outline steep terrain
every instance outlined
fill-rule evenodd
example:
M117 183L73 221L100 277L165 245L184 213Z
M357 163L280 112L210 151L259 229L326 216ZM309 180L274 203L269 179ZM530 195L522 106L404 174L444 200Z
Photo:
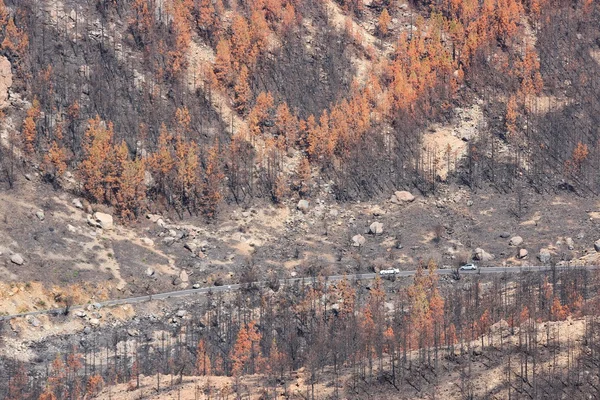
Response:
M406 345L418 306L437 299L432 286L422 304L407 280L384 281L386 311L374 316L413 362L398 367L407 376L390 379L389 360L374 367L368 344L341 351L346 358L338 372L338 355L326 352L314 338L341 327L329 324L344 305L316 283L313 292L276 286L279 278L308 277L320 282L325 276L432 266L455 268L472 259L480 265L598 265L600 252L598 89L600 70L600 6L595 1L555 2L526 0L454 1L177 0L75 1L0 0L0 315L83 305L85 309L63 314L10 319L1 325L0 369L9 379L0 385L0 395L13 399L21 388L35 398L50 387L57 399L99 393L100 398L193 397L212 385L221 396L240 395L268 397L281 390L289 397L398 397L398 388L409 398L507 397L542 398L565 382L561 394L582 392L574 359L587 367L586 384L597 387L586 357L564 352L564 337L556 338L551 362L549 345L522 350L521 331L497 331L507 320L513 329L525 295L535 322L569 335L566 341L581 343L596 313L580 305L595 300L595 280L584 291L579 273L513 279L525 287L505 296L481 351L469 353L486 334L472 321L456 328L460 339L448 340L447 329L471 309L474 318L484 318L481 307L454 309L450 300L464 292L483 302L496 279L444 279L436 284L443 296L444 340L470 349L437 358L438 342L421 325L412 330L423 335L416 346ZM246 288L240 293L101 308L98 301L201 287L267 281L267 288ZM355 338L374 340L365 318L374 283L351 285L360 294L353 305ZM257 319L259 337L240 371L234 360L240 333ZM538 355L531 380L550 367L544 385L528 382L528 372L518 371L519 384L510 379L511 354L523 361ZM286 377L263 369L260 357L272 356L278 342L286 344ZM212 373L198 373L199 341L207 342ZM161 392L159 371L170 384L181 378L185 383ZM380 359L391 356L390 345L377 344ZM106 384L89 387L93 371ZM147 375L132 387L131 371ZM435 348L436 365L422 357ZM575 322L564 322L562 307L574 316ZM63 372L58 355L72 365ZM136 351L148 364L140 368Z

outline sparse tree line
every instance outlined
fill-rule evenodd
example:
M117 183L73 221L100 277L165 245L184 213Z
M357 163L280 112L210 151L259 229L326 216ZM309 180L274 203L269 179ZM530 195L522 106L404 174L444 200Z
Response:
M351 82L346 94L318 113L307 113L290 89L269 83L268 74L282 71L270 66L271 51L290 58L294 53L269 49L269 39L275 35L289 39L304 32L300 22L304 13L326 16L320 4L276 0L243 3L202 0L98 2L75 9L75 21L59 17L55 26L43 23L39 3L30 0L2 5L2 53L8 56L31 96L31 106L26 112L20 134L8 141L57 184L67 168L78 172L83 193L91 200L113 204L124 218L134 217L147 208L164 208L214 217L222 200L244 203L261 196L279 203L294 194L305 198L310 192L311 171L318 170L321 177L333 181L334 194L341 200L375 196L398 186L415 186L425 193L434 190L442 161L434 150L421 148L421 134L429 121L445 118L469 86L483 96L486 109L506 109L480 141L470 144L466 159L454 176L474 188L489 180L501 190L511 190L524 173L534 185L542 185L550 173L590 187L596 154L593 129L597 105L594 85L585 85L594 72L574 77L572 86L585 99L587 121L580 123L582 134L569 137L572 152L559 151L562 124L550 121L556 114L537 115L532 108L545 85L542 76L553 78L564 67L543 64L554 52L545 43L565 33L551 26L571 26L579 22L593 35L592 21L598 5L587 2L570 5L542 1L418 2L411 31L399 33L391 58L371 61L374 67L363 82ZM214 112L211 101L218 93L232 100L233 109L247 122L235 131ZM186 55L196 34L212 47L215 55L214 63L190 64ZM3 174L11 184L20 165L13 152L2 149ZM346 28L343 39L353 44L353 52L368 58L373 50ZM520 21L523 14L540 35L539 44L521 43L524 27ZM294 172L285 171L286 155L292 149L299 152ZM48 43L58 45L63 37L74 37L60 55L48 50ZM101 11L100 26L78 21L95 10ZM399 12L394 2L376 3L375 9L385 10L389 16ZM117 32L112 23L117 18L127 21L127 31ZM356 4L343 2L342 8L356 13ZM499 143L511 149L499 156ZM340 68L331 68L327 75L333 78ZM190 75L197 91L189 90ZM576 59L582 72L586 65ZM293 108L285 98L295 99Z
M303 370L307 398L317 398L314 386L330 382L335 389L334 399L361 395L365 384L389 385L390 389L412 388L418 391L443 377L447 362L457 362L461 369L460 390L465 397L472 397L471 367L473 354L480 354L492 367L501 367L506 373L501 383L491 390L506 393L512 398L548 398L557 393L598 393L598 317L598 277L585 270L521 274L516 281L504 275L487 282L476 277L468 282L440 286L432 262L428 270L420 269L410 285L393 293L386 293L383 282L378 279L367 289L346 280L331 285L317 277L311 284L284 286L276 292L251 287L229 299L210 294L207 304L193 311L192 317L152 342L138 338L133 345L127 344L125 331L116 330L113 338L104 343L91 340L65 354L58 354L41 375L28 365L6 360L3 364L3 390L7 399L72 399L93 396L104 387L127 382L132 391L140 385L140 374L156 378L152 391L170 387L189 375L222 375L234 377L234 390L240 395L254 393L271 399L277 392L293 390L288 385L296 371ZM584 341L567 341L560 325L550 325L547 321L563 321L569 317L586 320ZM249 374L263 374L262 387L245 387L239 378ZM570 357L568 366L555 360L566 354ZM548 364L548 354L556 359ZM582 371L588 371L584 379L580 376Z

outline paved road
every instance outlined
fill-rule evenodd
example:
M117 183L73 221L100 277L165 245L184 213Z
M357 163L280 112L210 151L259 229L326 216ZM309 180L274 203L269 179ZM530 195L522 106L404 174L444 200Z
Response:
M157 300L181 297L192 295L205 295L209 293L214 293L236 291L245 286L240 284L233 284L231 285L205 287L194 289L188 289L121 299L110 300L94 303L103 307L144 302L153 300ZM461 271L460 274L495 274L546 271L552 270L552 267L546 266L529 266L525 267L484 267L474 271ZM21 317L48 314L52 314L57 315L65 312L65 308L42 310L4 316L0 316L0 321ZM345 275L336 275L325 277L326 282L333 282L340 281L344 279L369 280L375 279L377 273L365 273L367 274ZM280 285L287 285L299 282L312 283L313 279L309 277L303 278L295 278L280 280ZM595 270L600 268L599 266L587 266L583 267L555 267L557 271L562 271L576 269ZM409 271L402 271L394 276L398 277L407 277L412 276L416 273L416 269ZM436 273L440 275L448 275L453 273L453 269L437 269ZM84 305L75 305L70 307L70 311L81 309L87 307L88 303ZM266 282L255 282L254 284L260 286L264 286Z

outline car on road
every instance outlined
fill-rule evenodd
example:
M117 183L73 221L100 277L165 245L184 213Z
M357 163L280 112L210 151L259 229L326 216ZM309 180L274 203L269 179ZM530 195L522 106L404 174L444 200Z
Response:
M397 268L392 268L388 269L380 270L379 273L381 275L393 275L401 273L399 272L401 271Z
M478 269L478 268L475 264L471 263L467 263L459 268L460 271L474 271Z

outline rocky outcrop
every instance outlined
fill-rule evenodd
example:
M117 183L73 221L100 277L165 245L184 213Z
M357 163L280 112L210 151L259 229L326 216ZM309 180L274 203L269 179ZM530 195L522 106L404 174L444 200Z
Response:
M0 56L0 109L4 109L10 104L8 100L9 98L9 90L12 85L12 70L10 61L4 56Z

